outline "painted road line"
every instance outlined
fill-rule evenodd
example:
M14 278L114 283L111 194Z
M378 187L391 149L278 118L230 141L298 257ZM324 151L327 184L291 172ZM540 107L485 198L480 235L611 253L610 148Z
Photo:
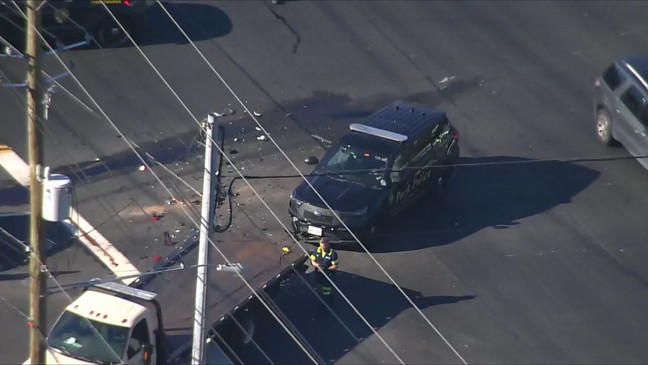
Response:
M70 223L77 228L79 233L78 240L82 243L112 272L118 277L140 274L139 270L96 229L78 213L76 209L72 207L70 214ZM29 165L22 160L9 146L4 145L0 145L0 165L17 181L25 187L29 187ZM121 279L125 284L129 284L138 278L136 277Z

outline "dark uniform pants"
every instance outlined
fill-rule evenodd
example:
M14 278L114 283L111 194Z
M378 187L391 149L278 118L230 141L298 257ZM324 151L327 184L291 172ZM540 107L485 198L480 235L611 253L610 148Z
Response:
M324 274L318 270L316 272L316 279L320 287L321 294L326 297L330 296L331 293L333 288L332 287L331 283L326 279L325 275L332 279L334 275L335 271L333 270L324 270L325 274Z

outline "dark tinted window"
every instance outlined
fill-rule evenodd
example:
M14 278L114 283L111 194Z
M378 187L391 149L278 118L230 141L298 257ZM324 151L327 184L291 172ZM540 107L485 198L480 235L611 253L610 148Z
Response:
M638 89L633 86L628 89L621 97L621 99L625 106L641 121L644 126L648 126L648 110L646 107L646 98L640 93Z
M619 73L619 71L614 64L605 71L603 75L603 79L610 89L615 90L625 79L623 75Z
M142 319L134 328L128 346L127 356L130 360L134 356L139 353L144 345L149 343L149 337L148 328L146 320Z

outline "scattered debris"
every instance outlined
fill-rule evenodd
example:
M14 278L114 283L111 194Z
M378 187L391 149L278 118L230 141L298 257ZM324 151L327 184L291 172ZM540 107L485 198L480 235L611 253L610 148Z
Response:
M311 137L317 140L318 140L323 143L328 144L332 144L332 142L331 141L324 138L318 135L314 134L312 134Z
M196 200L191 201L191 204L194 205L199 205L201 204L201 200L198 199Z
M95 161L98 161L96 162L100 161L100 158L96 157L98 158L95 158Z
M258 140L261 141L267 141L268 139L265 135L261 135L255 138Z
M259 131L263 131L262 130L260 127L256 126L255 125L255 130Z
M159 221L164 215L162 214L154 213L151 215L151 219L154 221Z
M263 115L259 112L255 111L253 111L253 115L256 117L260 117Z
M242 127L239 133L242 134L246 133L245 132L245 127Z
M144 171L146 170L146 166L144 165L140 165L138 169L140 171Z
M227 116L235 114L235 111L233 109L229 108L225 108L220 114L222 116Z
M286 254L290 253L291 251L291 249L289 247L285 246L283 248L282 246L282 251Z
M447 77L447 76L445 77L441 80L438 82L441 84L446 83L454 79L456 77L454 76Z
M173 199L168 199L165 201L166 205L174 205L178 204L178 201L176 199L172 198Z
M162 261L163 257L162 259L162 256L157 255L159 256L154 256L152 259L153 262L157 263L161 261Z
M168 231L164 231L165 243L165 245L170 246L176 245L178 243L177 241L173 241L172 238L171 234Z
M238 154L239 152L238 150L234 149L233 149L229 151L229 154L233 155L234 154Z

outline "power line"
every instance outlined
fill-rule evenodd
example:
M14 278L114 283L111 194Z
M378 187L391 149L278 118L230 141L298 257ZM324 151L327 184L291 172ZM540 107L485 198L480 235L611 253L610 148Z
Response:
M103 110L100 106L83 85L56 53L53 54L84 92L92 101L104 117L119 134L123 137L123 133L119 129ZM317 362L312 356L294 336L279 319L271 310L265 302L256 292L245 278L238 272L236 274L245 284L257 298L275 318L302 349L307 356L315 363ZM161 185L170 193L168 188L151 169L144 159L127 139L123 139L131 149L132 149L143 164L152 174ZM102 2L107 11L129 38L129 40L133 41L129 33L125 31L121 24L107 6ZM232 264L229 260L215 244L210 238L211 245L218 251L228 264ZM38 33L46 46L53 52L52 46L43 38L42 34ZM191 216L187 213L185 208L181 207L193 222L195 225L196 223ZM18 5L13 1L14 5ZM217 147L219 145L214 142Z
M292 161L269 133L265 129L251 111L247 107L220 74L205 57L195 44L176 21L159 0L156 0L157 3L164 11L191 44L196 51L209 66L214 73L251 117L263 132L298 173L301 177L324 203L336 218L352 236L367 254L394 285L397 289L410 304L455 354L464 364L468 364L465 360L436 327L423 313L421 309L411 300L397 283L375 258L353 232L339 216L311 183L304 176ZM374 332L378 337L392 352L397 359L402 362L400 358L374 329ZM346 300L346 297L333 281L325 275L329 281ZM363 319L365 318L358 313Z
M33 258L38 261L41 270L47 273L49 277L53 280L55 284L67 299L71 304L73 301L67 292L64 290L62 285L51 272L47 266L45 266L38 256ZM95 336L99 337L107 348L118 358L121 358L108 343L106 339L102 336L92 324L89 319L85 317L81 317L89 324L89 327ZM4 300L8 304L26 318L29 326L33 328L33 325L30 317L12 305L4 298L0 296L0 299ZM43 328L37 327L36 329L42 343L46 345L46 335L43 334ZM47 346L45 346L47 350L53 357L58 362L57 356L53 353L54 349ZM0 228L3 232L14 240L21 242L17 238ZM32 359L33 362L36 359Z
M123 26L102 0L102 4L107 12L108 12L121 29L128 37L130 42L132 42L137 49L160 78L185 109L193 118L196 123L200 124L197 118L193 114L171 86L170 86L166 80L143 52L137 43L133 39ZM391 352L402 364L403 362L400 358L366 319L337 286L328 278L327 278L340 294L354 310L358 315ZM259 195L253 187L243 178L249 186L252 191L258 196L261 201L274 217L282 226L286 232L290 232L272 210ZM236 170L238 174L242 175L238 169L221 149L216 142L212 140L212 141L222 154L228 161L232 167ZM306 255L308 252L291 233L290 235L298 246L303 250ZM186 33L178 25L173 17L171 18L186 37ZM279 321L279 322L289 334L290 333L286 328L284 324ZM251 115L252 115L242 102L241 103L246 110ZM195 44L187 37L196 50ZM166 10L162 4L158 2L165 12ZM240 101L240 100L232 90L233 95ZM266 307L270 312L274 314L268 307ZM302 348L306 354L307 352L302 347ZM212 246L217 247L214 245L212 241ZM225 86L229 87L225 82ZM203 58L205 57L200 53ZM266 134L268 133L264 130Z

